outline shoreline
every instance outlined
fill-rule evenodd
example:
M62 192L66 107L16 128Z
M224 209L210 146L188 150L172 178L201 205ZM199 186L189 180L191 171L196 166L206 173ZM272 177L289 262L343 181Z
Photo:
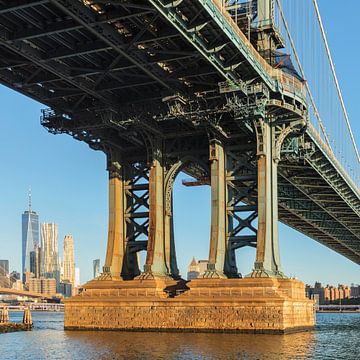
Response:
M49 310L35 309L31 309L31 312L40 312L57 313L64 313L64 311L62 310ZM23 310L17 309L9 309L9 313L16 313L23 312Z
M0 334L5 333L15 332L22 331L28 331L32 328L27 325L20 323L6 323L4 324L0 324Z
M316 313L360 313L360 311L358 310L316 310Z

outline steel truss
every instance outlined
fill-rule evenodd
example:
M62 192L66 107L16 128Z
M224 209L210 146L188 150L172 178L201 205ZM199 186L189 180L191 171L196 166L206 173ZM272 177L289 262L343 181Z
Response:
M267 18L257 18L258 28L251 29L242 21L236 23L233 15L216 0L143 0L111 1L29 0L8 2L0 0L0 83L51 107L43 113L41 122L52 134L65 133L108 155L110 208L108 254L103 276L133 278L139 275L136 253L147 248L146 276L178 277L172 226L172 184L177 172L184 171L197 179L208 177L213 196L220 198L224 206L221 211L213 204L210 263L206 276L237 276L235 249L257 245L257 257L253 276L282 276L277 246L277 214L279 202L279 219L360 264L359 230L360 198L358 186L352 182L307 122L306 101L302 82L272 66L270 52L283 46L272 23L264 30L264 20L271 19L272 8ZM252 18L266 15L254 7ZM259 1L259 7L273 2ZM164 231L155 236L154 228ZM162 246L154 241L160 236ZM255 230L256 215L259 226Z

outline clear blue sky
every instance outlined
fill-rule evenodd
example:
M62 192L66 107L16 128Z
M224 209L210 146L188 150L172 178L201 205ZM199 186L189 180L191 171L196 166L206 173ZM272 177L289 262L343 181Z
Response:
M0 195L0 258L9 259L11 269L21 271L21 214L27 207L27 195L30 184L33 192L33 209L38 212L41 222L55 222L59 224L59 241L61 248L64 234L74 235L76 264L81 270L81 281L84 282L92 277L92 259L100 258L103 265L107 234L107 178L105 156L88 148L86 144L76 141L65 135L51 135L42 128L39 121L41 105L0 85L0 162L1 166ZM357 142L360 143L360 112L359 108L360 80L358 37L358 15L360 11L360 2L353 0L347 0L347 12L339 14L337 1L321 0L319 2L338 74ZM284 271L288 275L294 275L306 282L311 283L317 280L327 283L360 283L360 266L353 263L303 235L280 224L281 257ZM185 188L181 184L181 175L176 180L174 199L175 233L178 259L180 270L185 270L193 254L197 259L208 257L210 187ZM240 271L245 274L251 271L255 253L253 249L239 250L238 258Z

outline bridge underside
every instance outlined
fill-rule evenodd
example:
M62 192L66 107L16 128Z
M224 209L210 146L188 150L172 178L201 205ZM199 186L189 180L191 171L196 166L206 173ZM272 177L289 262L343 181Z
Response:
M226 140L230 145L255 143L255 137L244 107L244 99L248 96L242 91L237 92L237 98L229 102L219 88L219 83L227 79L241 79L241 89L254 78L260 78L273 91L277 85L266 71L267 65L245 41L238 30L229 37L234 29L234 24L218 21L222 16L215 2L185 1L177 3L155 1L87 2L59 0L55 1L0 1L0 79L2 83L49 106L54 112L44 114L43 123L53 133L68 133L76 139L85 141L93 148L107 152L114 148L122 152L124 157L143 155L147 144L141 133L144 129L151 134L165 139L205 137L211 131ZM359 228L356 223L360 212L359 195L341 182L337 169L333 171L339 179L338 183L329 181L310 161L299 160L294 157L281 161L279 182L280 220L360 264ZM326 162L326 151L317 148L317 162ZM256 31L252 29L250 41L254 42ZM277 115L287 116L283 110L278 110ZM306 141L313 143L312 137L306 137ZM349 200L348 192L352 192L353 199ZM291 101L280 95L282 101Z
M304 299L303 285L287 280L281 269L278 240L278 219L360 264L359 193L308 122L306 97L303 83L296 74L290 74L274 63L274 52L284 45L272 23L271 11L272 1L258 0L253 16L258 25L245 29L246 24L236 21L218 0L139 0L105 1L39 0L6 2L0 0L0 83L49 106L41 118L43 126L55 134L65 133L106 154L109 174L109 230L107 251L103 275L88 284L80 296L68 301L66 327L96 328L104 317L120 318L135 315L124 305L134 296L144 300L145 307L140 317L146 324L147 318L171 319L175 312L186 314L186 307L195 307L194 316L213 311L202 297L207 290L210 303L220 294L219 310L213 320L218 324L230 314L235 315L244 308L248 314L261 313L255 328L266 329L264 323L274 315L263 305L268 302L276 303L279 317L271 327L282 330L312 326L311 302ZM186 289L177 269L172 213L172 189L174 178L182 170L202 183L211 185L211 230L209 264L199 283L193 282ZM256 247L256 259L249 279L239 279L234 252L246 246ZM147 252L145 268L140 270L136 254L143 250ZM224 326L229 330L249 327L251 322L235 323ZM234 308L231 304L240 293L243 299ZM121 324L110 323L102 328L122 328ZM182 328L199 329L197 324L183 324ZM116 298L119 303L115 309L108 305ZM154 300L157 304L156 314L151 311ZM163 313L163 303L171 310ZM268 11L268 19L259 18Z

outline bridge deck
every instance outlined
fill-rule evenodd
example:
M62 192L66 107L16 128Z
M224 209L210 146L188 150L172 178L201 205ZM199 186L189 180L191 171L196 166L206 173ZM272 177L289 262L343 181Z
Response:
M47 295L34 292L26 291L22 291L14 289L8 288L0 288L0 295L13 295L26 297L35 298L52 299L52 297Z
M44 115L44 125L54 133L67 133L97 149L116 147L125 153L134 155L144 153L144 143L137 130L143 128L165 139L183 137L204 140L207 135L201 122L211 126L231 143L249 143L254 137L246 123L224 113L220 130L211 123L207 109L217 113L223 110L224 95L219 92L219 83L227 79L236 84L238 79L243 80L239 87L259 77L279 99L286 103L289 94L297 105L287 104L287 109L296 108L305 110L305 100L301 83L290 82L284 73L268 66L233 21L223 11L218 1L183 0L175 9L172 2L138 0L114 2L92 1L93 5L71 0L40 0L18 1L0 1L0 82L5 85L50 107L54 111ZM280 200L280 220L360 264L360 229L358 223L360 212L360 197L358 187L351 182L312 129L308 128L305 137L313 146L301 159L286 158L280 165L279 200ZM169 104L162 99L171 98L178 94L178 102L191 104L186 108L188 116L157 116L169 112ZM205 105L190 112L192 102ZM199 121L192 121L195 113Z

